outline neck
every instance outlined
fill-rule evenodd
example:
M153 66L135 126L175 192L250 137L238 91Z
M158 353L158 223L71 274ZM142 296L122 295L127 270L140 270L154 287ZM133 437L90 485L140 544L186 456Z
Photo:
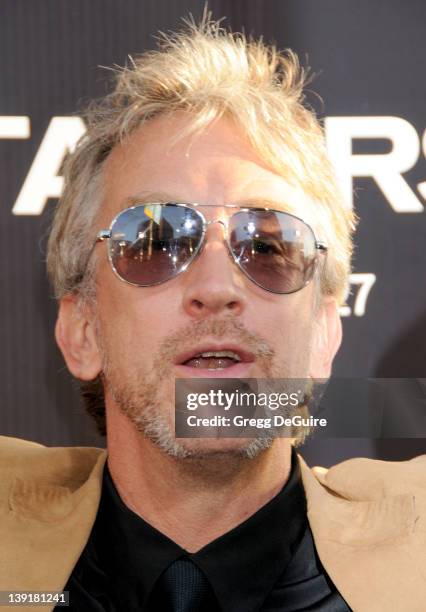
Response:
M201 457L178 459L169 456L136 430L129 420L117 409L111 411L108 417L108 465L115 485L123 501L128 507L158 530L189 552L195 552L244 521L274 497L284 485L289 476L291 459L291 447L289 438L276 439L270 449L262 451L256 458L251 459L229 452L219 452Z

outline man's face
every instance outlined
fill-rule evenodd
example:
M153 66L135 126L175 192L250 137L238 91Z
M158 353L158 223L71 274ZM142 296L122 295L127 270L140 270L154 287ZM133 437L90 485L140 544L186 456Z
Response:
M174 440L174 377L207 375L237 378L307 378L315 366L315 338L314 281L298 292L287 295L274 294L262 289L246 277L229 256L221 224L215 223L208 227L203 251L185 272L162 284L150 287L135 287L117 279L108 263L105 245L97 245L97 338L103 361L108 424L115 411L124 412L135 426L171 454L182 456L188 451L201 454L240 449L243 442L235 440ZM188 119L178 114L168 118L162 117L147 122L122 145L113 150L105 166L105 197L96 229L106 229L116 214L129 206L129 201L157 201L162 200L204 204L203 213L208 220L223 218L229 213L220 207L226 204L257 205L263 201L274 202L275 208L292 211L315 227L314 220L307 218L309 208L303 194L265 166L233 123L225 118L190 140L186 138L171 146L172 141L187 124ZM190 357L205 352L235 351L243 360L237 365L225 357L196 359Z

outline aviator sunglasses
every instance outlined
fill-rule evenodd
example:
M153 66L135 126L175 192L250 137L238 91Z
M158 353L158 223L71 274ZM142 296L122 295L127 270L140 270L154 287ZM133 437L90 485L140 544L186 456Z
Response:
M318 252L326 253L328 247L316 240L313 229L301 219L286 212L264 208L250 208L231 204L221 205L172 203L150 203L134 205L119 213L113 220L108 230L102 230L98 233L95 244L107 240L109 262L114 272L120 279L132 285L146 287L164 283L185 271L201 252L208 226L217 222L223 226L225 242L235 263L250 280L260 287L273 293L286 294L295 292L306 286L313 277L318 260ZM230 209L231 214L224 219L206 220L200 209L205 207L211 210L215 208Z

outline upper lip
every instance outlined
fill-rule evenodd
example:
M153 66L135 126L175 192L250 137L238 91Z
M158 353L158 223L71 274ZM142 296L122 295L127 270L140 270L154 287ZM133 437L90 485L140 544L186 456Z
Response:
M191 348L180 354L176 357L175 364L180 365L193 358L194 358L201 353L208 352L231 351L237 354L242 362L253 362L255 358L253 353L234 343L221 343L207 342Z

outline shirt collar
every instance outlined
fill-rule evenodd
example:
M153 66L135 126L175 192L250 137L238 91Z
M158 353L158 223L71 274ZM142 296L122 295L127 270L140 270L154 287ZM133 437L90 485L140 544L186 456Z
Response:
M106 464L104 471L102 496L94 533L95 547L106 562L106 572L113 577L118 589L122 584L122 592L136 591L137 599L146 603L160 575L172 562L182 556L189 558L203 571L213 589L221 608L225 612L248 612L253 609L258 609L288 564L296 547L300 543L307 524L305 496L296 454L293 449L291 470L288 480L280 492L247 520L194 553L189 553L152 526L126 506L119 496Z

